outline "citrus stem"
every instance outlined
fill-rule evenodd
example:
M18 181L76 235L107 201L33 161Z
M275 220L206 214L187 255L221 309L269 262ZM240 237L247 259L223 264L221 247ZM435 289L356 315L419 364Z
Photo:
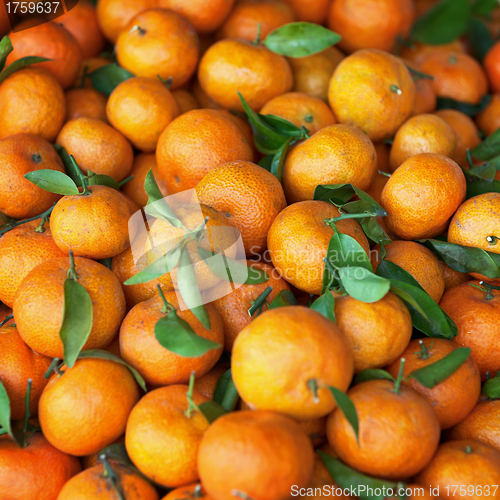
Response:
M393 391L394 393L399 394L400 390L400 386L403 379L403 375L405 360L405 358L401 358L399 371L397 379L396 379Z
M257 26L257 34L255 39L253 42L254 45L256 45L260 44L261 40L261 23L259 22Z
M157 78L165 85L168 90L170 90L172 83L173 79L171 76L166 80L159 75L157 73Z
M254 302L252 306L248 309L248 313L250 317L258 310L258 316L262 311L262 309L267 297L272 291L272 287L268 286L259 296Z
M315 379L309 379L307 382L307 386L311 391L313 395L313 400L315 404L319 404L319 399L318 394L319 384L317 380Z
M469 454L472 453L472 449L470 445L467 445L465 449L465 453Z
M27 384L25 399L25 414L22 433L23 435L23 447L27 447L27 436L29 421L30 416L31 418L30 407L30 398L32 386L32 380L33 379L29 378Z
M394 85L391 85L390 89L392 92L397 94L400 95L402 94L402 90L396 85L392 84Z
M161 310L162 313L167 314L171 312L174 308L171 304L168 303L164 295L161 285L157 285L159 293L163 303Z
M13 318L13 313L10 313L10 314L6 316L2 322L0 322L0 327L4 326L7 322Z
M68 278L73 279L71 280L77 281L78 277L76 273L75 266L75 262L74 255L72 250L69 250L70 269L68 271Z
M1 236L12 229L23 224L36 220L41 218L46 220L50 215L55 205L55 204L47 210L41 214L30 218L19 221L12 221L1 226L4 229L0 229L0 236ZM36 231L39 232L41 231Z
M47 379L51 376L52 372L57 373L55 374L62 375L64 372L60 369L62 365L63 364L60 359L56 357L52 361L44 375L44 378Z
M456 64L457 62L457 58L455 52L451 52L449 56L448 62L451 64Z
M422 359L428 359L430 356L429 350L432 349L434 341L431 342L431 346L428 348L425 346L422 340L419 340L420 349L422 349L418 352L414 354L416 354Z
M485 282L480 280L479 284L482 287L479 287L475 285L470 285L476 287L483 291L486 291L486 297L485 295L486 300L490 300L494 298L492 291L495 290L500 290L500 286L496 286Z
M231 492L232 495L240 498L243 500L254 500L254 499L244 492L239 490L233 489Z
M203 496L202 489L201 485L199 484L194 488L193 497L195 498L199 498Z
M486 239L490 245L496 245L496 244L500 239L499 237L492 235L489 236L488 235Z
M421 79L426 79L435 80L435 78L431 75L426 74L415 69L407 65L408 70L409 70L413 77L414 81Z
M81 195L88 195L91 193L88 189L87 178L83 173L77 163L73 155L69 155L69 159L73 166L77 172L79 177L82 184L83 189L82 193L78 193Z
M142 28L138 25L134 25L130 31L128 32L130 33L134 33L132 32L138 31L141 36L145 35L146 34L146 30Z
M100 460L102 461L104 468L103 477L109 479L114 490L120 500L126 500L120 480L119 476L114 472L105 454L100 455Z
M192 371L190 376L188 392L187 391L186 395L188 402L188 407L185 412L185 414L187 418L191 418L192 413L193 411L197 411L200 413L202 413L199 407L194 403L193 398L193 394L195 378L195 373L196 372Z
M323 220L328 225L334 227L335 223L341 220L350 219L361 219L369 217L377 217L377 214L369 213L370 212L367 212L363 213L352 213L354 214L347 213L343 213L338 217Z
M378 173L386 177L390 178L393 175L387 172L381 171L383 170L378 170Z
M124 186L127 183L133 179L134 179L134 176L132 175L130 175L118 183L118 184L120 188Z

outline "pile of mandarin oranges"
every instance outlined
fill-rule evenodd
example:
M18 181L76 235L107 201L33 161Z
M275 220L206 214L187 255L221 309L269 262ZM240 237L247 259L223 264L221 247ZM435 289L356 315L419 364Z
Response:
M500 2L494 0L81 0L75 6L51 1L9 2L0 3L0 500L277 500L336 497L366 500L500 498Z

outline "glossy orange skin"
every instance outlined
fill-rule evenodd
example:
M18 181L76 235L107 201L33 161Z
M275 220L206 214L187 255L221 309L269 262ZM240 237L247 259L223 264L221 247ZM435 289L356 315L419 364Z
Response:
M38 265L25 277L16 294L13 307L17 328L24 341L35 351L46 356L63 358L63 346L59 335L63 314L63 286L70 266L68 257L50 260ZM87 291L93 303L93 320L91 333L83 349L101 348L109 344L118 330L125 313L125 301L120 284L114 274L103 265L88 259L77 257L75 259L78 281ZM43 311L44 322L39 320Z
M403 239L415 239L432 238L442 233L447 227L450 219L461 204L465 200L466 188L465 177L460 168L454 161L442 155L423 153L412 157L405 161L393 174L385 186L381 196L381 204L387 212L386 222L390 232ZM419 186L418 192L415 191L415 186Z
M274 221L268 233L268 250L274 266L284 279L299 289L317 295L321 294L324 265L323 259L326 255L328 246L334 231L332 227L327 225L323 220L340 216L337 208L328 202L310 200L290 205L279 214ZM368 241L359 224L354 219L347 219L336 222L337 230L354 238L368 254L369 250Z
M195 109L199 109L201 107L196 98L192 93L187 90L180 88L181 89L173 90L172 94L176 101L179 108L179 115L183 114L188 111Z
M348 296L335 298L335 306L334 311L337 324L350 342L354 359L354 372L358 373L365 369L381 368L391 363L401 355L410 341L412 333L412 321L407 307L397 296L388 292L381 300L373 303L365 303Z
M479 368L482 380L486 380L486 373L489 372L490 376L495 376L500 369L500 356L497 347L500 337L500 329L498 318L500 311L500 291L492 289L493 299L486 300L486 293L470 285L470 283L478 285L478 281L472 281L447 290L441 299L440 305L456 324L458 329L458 335L452 340L459 345L471 348L471 355Z
M496 422L498 422L500 407L500 399L490 399L482 395L472 411L461 421L448 432L448 439L455 440L471 439L483 442L494 447L500 451L500 433Z
M104 470L104 466L100 464L81 472L65 484L58 497L58 500L86 500L91 498L97 500L116 500L116 494L110 479L103 476ZM118 478L123 491L124 496L129 500L158 500L158 494L155 489L150 483L128 468L119 464L112 464L111 468Z
M138 385L128 368L121 364L107 360L87 358L76 361L72 368L62 367L63 375L54 374L42 394L39 405L39 419L42 430L48 441L60 450L72 455L81 456L97 452L112 443L123 434L129 414L140 397Z
M293 148L287 155L283 168L283 185L288 203L294 203L313 199L315 188L321 184L337 184L350 183L363 190L368 188L377 169L377 156L372 142L367 135L355 127L341 124L335 124L322 129L311 137Z
M163 8L176 12L189 21L193 26L198 34L205 35L213 32L221 26L232 10L236 0L195 0L188 2L181 0L160 0L159 5Z
M291 90L293 85L293 78L290 66L285 58L268 50L264 45L255 45L247 40L231 39L224 39L211 46L203 56L200 61L198 72L198 80L203 90L219 105L225 108L238 111L245 111L237 93L240 92L252 109L258 111L271 99Z
M157 78L157 74L165 80L172 78L171 89L176 89L189 80L195 71L199 56L199 39L192 25L185 19L178 14L170 10L157 8L143 11L134 16L119 36L116 45L116 54L119 64L137 76L142 77ZM139 25L141 30L132 28Z
M471 281L472 278L470 274L458 272L448 266L442 261L438 260L438 264L442 271L445 284L445 291L455 286L457 286L468 281Z
M206 494L202 488L201 483L198 482L183 486L175 489L171 491L165 496L161 500L191 500L195 497L200 499L198 500L212 500L211 497Z
M308 130L310 135L314 134L319 130L337 122L330 108L320 99L308 96L305 94L297 92L290 92L274 98L267 102L261 110L261 114L269 114L279 116L294 124L299 128L304 127Z
M467 166L467 149L472 149L480 143L479 132L477 127L474 122L470 117L459 111L450 109L443 109L435 112L435 114L444 120L451 128L455 134L456 142L456 146L455 153L450 157L461 166Z
M439 51L428 55L420 64L420 71L434 77L433 83L438 97L449 98L468 103L475 104L479 103L484 94L488 92L488 84L485 72L479 63L473 58L467 54L461 53Z
M330 79L335 69L344 57L344 55L337 47L330 47L318 53L300 58L287 58L292 70L294 83L293 91L304 93L312 97L319 98L326 102L328 98L328 88Z
M478 368L472 357L469 357L451 376L431 389L427 388L412 378L407 378L401 383L412 388L424 396L431 405L439 418L441 429L448 429L464 419L474 408L481 392L481 380ZM405 361L403 376L406 377L415 370L422 368L440 360L457 349L457 345L453 341L436 338L425 338L420 340L412 340L401 356ZM400 367L400 358L386 369L393 377L397 378ZM420 341L427 349L428 355L421 352Z
M414 80L416 91L416 98L412 116L428 113L435 111L437 103L437 96L431 79L419 77L416 73L411 73ZM418 65L407 60L403 59L407 66L415 70L418 70Z
M126 29L131 19L144 10L152 9L158 6L156 0L101 0L97 3L96 12L98 21L100 28L104 35L111 43L115 44L121 32Z
M160 178L164 181L167 191L172 194L194 188L210 170L219 165L236 160L251 161L254 156L250 145L241 130L233 120L215 110L199 109L187 112L176 119L164 130L159 139L156 154Z
M30 396L30 410L31 416L36 415L39 401L42 392L48 381L43 377L52 360L36 353L27 346L20 336L15 326L7 325L0 328L0 348L3 354L0 360L0 380L5 388L10 401L12 419L17 421L25 417L25 398L28 379L32 379L32 384Z
M57 22L48 22L23 31L9 34L14 49L7 58L6 64L8 65L17 60L29 56L39 56L47 58L52 60L42 63L38 63L33 67L41 67L46 69L52 73L60 84L63 89L69 88L74 82L78 73L82 59L82 52L79 44L72 34Z
M102 174L110 176L118 182L128 176L133 164L133 149L127 139L119 132L102 121L94 118L80 117L69 121L64 125L55 142L64 147L69 155L73 155L78 165L85 174L88 168L96 174Z
M96 7L87 1L81 1L63 16L59 17L57 22L63 25L66 30L70 32L79 44L83 58L96 57L103 51L106 42L98 23L96 11Z
M409 387L401 386L398 394L394 392L394 382L386 380L373 380L355 385L347 393L356 408L359 422L359 446L352 428L341 411L337 409L328 417L327 426L328 441L340 459L349 466L370 476L393 478L410 477L422 470L429 462L437 449L440 437L440 430L438 418L431 406L422 396Z
M40 223L39 219L19 226L5 233L0 239L0 300L8 306L12 307L16 291L24 278L34 267L47 260L65 255L57 246L52 237L49 224L45 222L43 234L35 230Z
M287 206L282 186L275 176L261 167L250 162L235 161L217 166L208 172L196 187L196 194L199 202L212 207L226 216L228 224L237 228L240 232L247 255L257 254L266 249L268 232L277 215Z
M106 110L106 104L107 100L105 96L93 89L87 88L74 88L65 92L66 110L66 121L81 117L95 118L105 122L107 122Z
M483 62L484 68L486 72L490 86L491 90L496 93L500 91L500 44L497 42L491 47L484 58Z
M488 491L487 486L499 484L500 478L500 451L484 443L470 439L468 440L452 441L442 444L438 449L436 454L424 470L414 479L422 484L439 487L440 494L443 499L462 499L479 500L483 494L475 494L476 489L482 493ZM498 491L494 496L495 488L490 486L489 490L491 498L498 498ZM454 495L455 485L466 485L461 493L459 487ZM472 494L467 490L467 485L474 485L474 490ZM465 488L466 493L462 494Z
M306 485L312 473L314 458L312 446L309 439L296 423L284 416L265 411L241 411L225 415L216 420L209 428L202 439L198 454L198 465L201 481L208 495L219 500L232 500L234 490L243 492L250 497L265 500L278 500L287 497L290 493L292 485L296 485L300 488Z
M133 165L130 174L134 178L129 181L121 188L121 192L133 200L141 208L147 204L148 198L144 186L146 176L149 171L152 170L156 181L163 195L167 197L168 193L159 177L155 153L142 153L135 156Z
M271 265L261 262L247 261L247 265L263 270L269 275L269 280L263 283L250 285L244 284L220 298L216 298L212 303L221 316L224 328L224 347L226 351L231 352L235 341L238 335L244 327L251 323L252 319L257 316L257 311L250 317L248 310L252 305L252 301L255 301L269 286L273 289L267 297L262 310L266 311L268 306L281 291L290 289L288 284ZM223 282L219 288L230 290L227 282ZM218 292L218 287L216 287L214 292Z
M64 253L69 254L69 250L73 251L75 255L95 259L102 259L116 256L122 252L130 245L128 229L128 221L134 211L125 197L119 192L107 186L95 185L88 188L91 194L65 196L58 202L51 215L50 226L55 243ZM106 238L101 237L106 233Z
M380 171L390 173L389 162L390 146L382 141L378 143L374 143L374 146L377 158L377 169L373 176L369 187L364 191L369 195L378 203L380 204L380 199L383 189L389 178L389 177L380 173Z
M29 445L25 448L19 448L8 435L0 436L0 487L3 495L10 500L55 500L63 486L69 479L81 471L81 467L78 458L65 454L51 445L41 433L37 432L29 440Z
M392 262L401 267L414 277L415 279L430 296L438 303L443 294L445 286L444 278L438 260L431 250L420 244L412 241L395 240L390 244L384 246L386 253L384 259ZM370 254L374 270L376 270L380 261L380 248L377 244Z
M327 16L329 4L329 0L283 0L293 9L298 21L303 21L318 24L324 24Z
M252 409L273 411L282 413L298 420L308 420L325 416L335 408L335 402L329 390L322 386L318 391L319 402L314 402L313 393L306 383L311 379L317 379L319 384L331 385L345 391L351 382L353 371L353 359L349 342L337 325L314 311L302 306L289 306L269 310L259 316L240 332L233 346L231 365L233 380L241 397ZM283 381L278 385L272 382L276 380ZM283 356L285 345L287 354Z
M252 42L256 39L257 35L258 24L261 23L260 40L264 40L273 31L281 26L296 21L296 17L291 8L285 2L278 0L265 1L259 0L240 0L235 5L230 14L225 20L216 34L216 39L234 38L243 39Z
M338 44L340 49L348 53L354 52L358 50L372 48L392 52L398 36L406 38L412 26L415 16L415 10L413 2L409 0L335 0L330 6L328 17L328 28L341 35L342 39Z
M210 321L210 330L205 329L190 310L180 310L176 292L165 292L165 299L176 309L178 317L187 322L196 334L220 345L220 347L209 351L201 356L190 358L171 352L160 344L155 335L155 327L158 321L167 315L161 311L163 304L162 299L158 296L137 305L127 314L120 328L120 350L122 358L128 363L139 371L149 385L160 387L173 384L184 384L189 382L191 372L197 377L205 375L216 364L222 353L224 341L223 325L220 316L213 306L209 304L205 305Z
M390 159L390 165L392 173L405 161L409 158L418 154L425 153L431 153L443 155L452 158L456 149L456 139L455 134L446 121L438 116L430 114L421 114L411 118L400 127L396 134L391 148Z
M124 81L115 88L109 97L106 109L108 119L111 125L125 136L135 148L145 152L154 152L160 135L169 123L178 116L179 112L178 104L169 89L157 78L136 77Z
M185 413L188 407L188 401L186 397L188 385L169 385L152 391L145 395L132 411L127 424L125 444L127 451L134 465L150 479L168 488L174 488L191 483L198 480L198 473L196 461L199 444L209 424L205 417L197 411L193 411L189 418ZM197 391L193 391L193 400L195 404L199 405L209 400Z
M500 126L500 94L494 94L490 103L485 110L478 114L475 118L477 126L488 136L492 135Z
M57 194L51 193L37 186L23 176L29 172L45 169L55 170L60 172L64 172L63 164L58 154L47 141L34 135L22 133L10 136L0 140L0 211L11 218L21 219L33 217L48 209L62 197Z
M400 53L401 57L413 63L417 66L415 69L425 60L427 56L439 52L443 52L448 54L451 52L465 53L467 48L462 39L456 39L448 44L436 45L431 45L425 44L415 41L412 42L411 46L402 45ZM416 6L418 11L418 2Z
M330 81L328 95L329 103L339 123L357 126L375 142L391 138L413 111L416 97L416 88L409 71L401 60L385 52L374 49L360 50L340 62ZM363 106L359 105L362 98Z
M34 67L28 67L13 74L4 80L0 86L0 139L19 133L28 133L36 135L50 142L54 141L65 120L66 108L63 90L54 76L46 70Z
M494 238L490 242L487 238L492 236L495 237L500 237L500 193L486 193L469 199L462 203L454 215L450 223L448 233L448 241L452 243L479 248L494 253L500 253L500 241ZM474 273L471 273L475 278L482 279L479 274Z

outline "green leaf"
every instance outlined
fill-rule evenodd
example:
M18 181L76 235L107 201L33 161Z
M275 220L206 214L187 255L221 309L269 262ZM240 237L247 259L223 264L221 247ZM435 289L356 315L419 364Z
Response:
M486 109L490 102L493 97L489 94L485 94L481 100L478 104L472 104L455 100L450 98L444 98L438 97L437 102L436 109L454 109L459 111L467 115L472 117L478 114Z
M147 205L144 210L147 214L169 222L175 227L183 227L181 222L174 213L166 201L157 184L151 168L145 177L145 191L148 196L148 200Z
M297 305L297 301L294 295L291 291L287 290L281 290L268 307L271 309L281 307Z
M50 61L52 59L48 59L43 57L28 56L19 59L15 61L6 67L0 74L0 84L6 79L14 73L29 66L30 65L42 62Z
M226 414L226 411L218 404L213 401L209 401L201 404L198 407L207 420L211 424L218 418Z
M268 114L264 115L260 114L259 116L263 122L267 124L275 130L280 133L288 137L294 138L303 137L303 130L287 120L281 117L276 115Z
M248 276L244 284L249 285L265 283L269 280L269 276L266 271L252 266L248 266Z
M343 392L335 387L329 386L329 390L330 390L336 402L338 408L343 414L351 426L355 434L357 440L359 440L359 423L357 414L356 409L354 405L348 395Z
M382 227L378 221L377 217L366 217L368 218L359 219L358 221L366 235L370 240L376 243L383 245L389 245L392 241Z
M476 273L484 275L491 279L496 279L500 278L500 255L477 248L464 246L435 239L421 240L421 242L432 251L451 268L459 272L466 273Z
M8 395L4 386L0 379L0 426L20 447L20 443L14 434L12 430L11 423L11 408L10 401Z
M270 172L271 170L272 163L274 158L274 154L269 154L264 156L259 160L258 165Z
M455 40L466 31L471 14L471 10L469 0L441 0L421 16L414 24L410 38L423 43L433 45L447 44Z
M474 167L469 170L462 168L463 173L466 178L467 183L481 182L485 181L490 184L493 180L496 174L496 167L494 164L486 163L477 167Z
M97 261L106 267L111 270L112 260L112 258L104 258L106 259L101 259Z
M262 116L252 110L242 95L238 91L238 94L248 118L251 127L254 135L254 140L256 148L263 154L268 155L274 155L283 145L287 141L288 137L278 132L265 121Z
M365 369L358 374L355 378L353 382L354 385L372 380L380 379L384 379L389 380L394 382L395 380L387 371L380 369Z
M340 277L343 286L349 295L358 300L368 303L372 303L382 299L389 291L391 284L390 280L377 275L362 267L346 267L339 269Z
M146 384L143 378L137 370L127 363L124 360L108 351L97 349L87 349L89 350L84 350L79 353L78 359L84 359L88 358L101 359L113 361L127 367L130 371L134 377L140 387L146 392L147 392Z
M314 310L322 315L327 318L335 322L336 321L335 314L335 300L331 292L328 290L311 304L310 309Z
M496 399L500 398L500 370L495 377L488 380L484 383L482 390L482 394L486 395L489 399Z
M122 82L135 76L133 73L119 66L115 63L112 63L98 68L88 75L94 89L108 96L109 96L114 89Z
M51 144L59 155L63 163L66 173L73 181L78 187L82 186L81 178L83 174L79 168L77 167L76 163L72 162L69 156L64 147L57 144Z
M102 185L110 187L116 190L120 189L119 183L111 177L103 174L96 174L87 169L88 185Z
M467 185L466 196L466 200L471 198L482 194L495 192L500 194L500 181L496 180L491 181L493 182L484 181L476 182L468 182Z
M263 43L271 51L284 56L298 58L307 56L318 53L335 44L341 40L341 36L320 25L306 22L293 22L280 27L276 29L268 35Z
M468 38L477 57L482 61L489 49L493 46L494 42L486 24L480 19L473 16L470 20L468 30Z
M178 285L180 293L186 305L208 331L210 328L210 319L202 300L192 263L187 247L183 246L181 249L177 276L178 280Z
M3 69L8 55L13 51L13 47L10 39L8 36L4 36L0 42L0 73Z
M500 155L500 128L488 137L481 143L475 147L470 151L471 155L478 160L487 161L496 157Z
M285 143L281 146L273 157L271 164L270 172L277 178L280 183L282 182L283 167L286 157L292 138L288 138Z
M329 244L326 257L329 263L335 268L354 267L361 267L371 272L373 271L369 258L366 252L356 240L350 236L336 231L332 237Z
M490 14L498 5L498 0L473 0L471 7L472 13L478 15L486 16Z
M70 368L73 366L81 350L85 344L90 334L92 328L93 316L92 302L88 293L84 287L75 280L67 278L64 283L63 317L62 324L59 334L64 347L64 362Z
M425 387L431 389L448 378L456 372L470 356L471 350L470 348L460 347L438 361L419 369L415 370L408 375L407 378L412 378L416 380Z
M406 488L405 483L396 483L367 476L350 468L339 460L327 454L320 450L317 451L325 466L336 483L343 489L352 489L358 493L360 498L364 500L384 500L384 498L391 496L387 494L388 489L392 491L396 496L399 488ZM376 495L377 490L380 494ZM387 493L384 496L383 492Z
M69 176L56 170L46 169L42 169L40 170L32 171L24 175L25 178L42 189L54 193L64 195L78 195L79 191L77 186Z
M167 273L171 272L177 265L179 261L181 253L181 246L177 245L166 254L161 256L155 261L144 269L124 282L125 285L132 285L144 283L151 281L160 277Z
M397 295L406 303L412 319L412 323L414 327L428 336L432 337L445 338L451 339L457 335L458 331L456 326L451 319L439 306L423 289L417 281L406 271L399 266L392 262L387 260L382 260L377 269L377 275L383 276L391 281L391 291Z
M231 369L228 369L224 374L219 377L214 392L213 401L221 405L221 406L225 411L230 412L234 410L239 399L239 396L235 385L232 379Z
M162 346L168 350L184 357L199 357L211 350L222 348L221 344L216 343L208 339L198 336L187 322L178 316L176 311L173 307L168 314L158 320L155 326L155 337Z

